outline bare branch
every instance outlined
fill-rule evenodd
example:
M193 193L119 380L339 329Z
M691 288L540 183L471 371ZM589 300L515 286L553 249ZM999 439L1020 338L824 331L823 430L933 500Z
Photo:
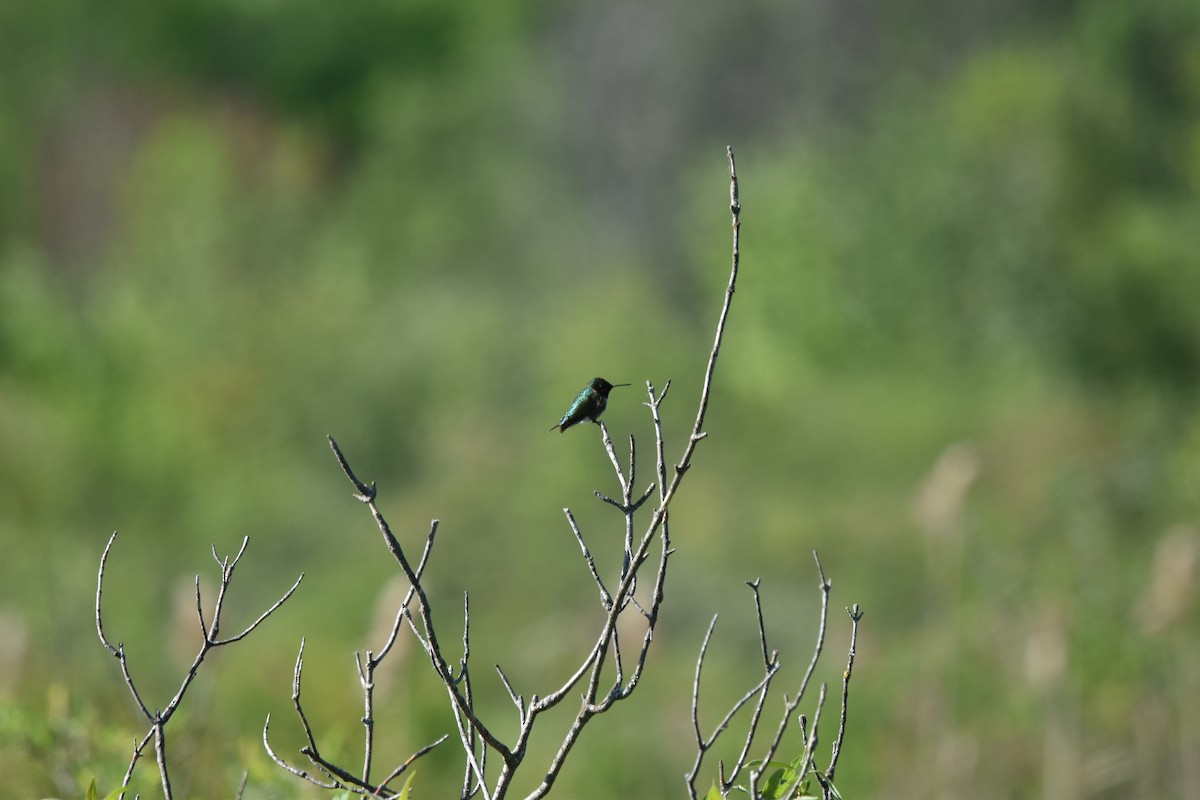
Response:
M499 664L495 664L495 668L510 698L516 707L519 713L519 722L523 723L526 711L525 707L524 700L521 696L517 695L512 686L510 681Z
M785 709L771 744L761 760L765 763L773 759L779 747L790 720L803 698L821 655L826 635L829 594L831 590L831 582L826 579L817 551L813 550L813 554L819 576L821 596L821 607L818 631L813 654L805 673L792 699L784 698ZM817 721L814 717L814 735Z
M300 721L307 743L298 751L326 776L324 780L298 768L292 766L274 752L269 743L268 730L270 715L264 725L263 736L264 745L269 755L278 765L292 773L322 788L329 789L348 789L352 787L362 788L372 793L379 792L380 796L389 797L393 794L370 785L369 780L357 778L346 770L330 762L321 755L310 723L304 711L301 699L303 656L305 642L302 638L293 673L292 698L293 706Z
M586 544L576 521L569 508L564 508L563 511L574 535L581 548L587 567L593 579L599 588L601 605L607 611L612 608L612 598L597 571L593 557ZM612 503L619 508L618 504Z
M375 658L372 666L376 665L382 661L390 651L396 640L400 629L406 616L411 623L411 617L407 615L410 602L415 590L410 586L397 612L396 618L387 640ZM416 571L417 578L422 577L431 553L437 529L436 520L428 532L423 552Z
M125 683L142 714L149 720L153 721L155 716L148 708L142 699L134 684L132 676L129 670L127 658L124 648L123 643L119 643L117 649L116 653Z
M336 781L324 782L305 771L292 766L275 753L269 742L269 732L270 714L268 714L264 724L262 740L268 754L277 765L295 775L308 781L321 788L332 790L342 788Z
M646 619L647 625L637 663L628 683L623 690L623 696L628 696L637 686L649 653L649 649L657 623L659 610L665 598L664 589L668 560L674 551L670 547L667 526L665 522L660 530L661 551L658 571L652 593L652 601L649 609L643 608L631 594L630 601L636 606Z
M303 654L306 640L302 638L294 669L292 696L293 706L299 718L309 746L314 753L318 751L312 729L302 707L301 698L301 686L303 663Z
M208 639L207 625L205 621L202 605L202 601L200 581L200 577L197 573L195 577L196 610L199 623L201 638Z
M807 774L810 766L813 762L815 751L819 741L819 726L822 710L826 700L827 692L827 685L822 683L819 690L818 699L805 749L804 756L799 775L803 776ZM819 781L821 776L820 772L815 772ZM802 714L799 719L803 720Z
M105 547L100 560L98 573L96 597L95 614L98 635L103 645L113 657L118 656L118 648L113 646L109 641L103 629L101 606L103 580L107 559L111 548L117 536L117 532L113 531Z
M328 440L344 472L358 491L355 497L368 506L389 550L409 581L418 598L418 609L424 634L423 646L437 675L446 688L451 701L456 710L480 736L508 762L513 759L513 754L509 747L499 740L478 717L468 700L459 689L438 640L430 606L425 590L402 548L377 505L377 492L374 482L369 488L357 478L333 437L329 435ZM436 528L438 521L434 520L431 525Z
M664 508L677 486L682 475L690 466L690 460L697 443L707 435L702 430L709 402L713 377L736 284L740 260L740 214L739 187L733 150L731 146L727 150L730 179L730 208L732 219L732 266L723 306L719 316L714 342L706 368L701 397L693 430L683 456L676 466L676 476L662 504Z
M747 581L746 585L750 587L753 593L754 599L760 644L764 666L770 666L773 660L772 656L768 653L768 648L765 630L765 626L762 609L760 592L759 590L761 579L757 578L753 581Z
M759 593L759 580L747 582L754 594L760 640L763 656L764 675L758 683L735 702L708 738L704 738L700 730L699 715L699 697L701 669L717 619L715 614L703 640L696 665L692 697L692 721L697 743L697 755L690 771L685 775L690 798L697 798L695 783L705 755L725 731L736 713L757 696L755 707L748 725L743 746L731 770L726 771L722 763L721 793L727 792L742 771L758 725L772 679L781 666L776 653L768 654Z
M605 449L613 466L618 482L623 494L627 493L628 487L632 484L633 474L627 479L621 468L613 443L609 435L607 427L604 421L600 420L598 423L602 433L602 442Z
M386 787L386 785L404 773L415 761L429 752L449 738L449 734L446 734L435 741L421 748L408 757L402 764L397 767L380 783L380 787Z
M113 535L108 537L108 542L100 559L100 569L96 576L96 631L100 636L100 641L112 656L116 658L121 668L121 675L125 680L125 684L142 714L147 720L154 721L154 717L142 699L142 695L133 684L133 676L130 672L130 664L125 654L125 644L119 643L114 647L104 632L104 621L101 612L101 597L104 587L104 568L108 563L108 554L117 538L115 529ZM133 755L133 761L130 765L130 772L134 771L133 766L141 755L147 741L143 741Z
M618 510L622 512L626 512L626 507L620 502L611 498L597 490L593 494L600 500L611 505Z
M704 656L708 651L708 644L713 637L713 630L716 626L716 614L713 614L713 620L708 623L708 631L704 632L704 640L700 644L700 655L696 656L696 676L691 682L691 729L696 735L696 760L691 765L691 769L685 777L688 778L688 793L692 800L696 800L696 777L700 772L700 765L708 748L700 729L700 673L704 666Z
M767 643L759 589L760 579L746 583L753 590L760 642L763 658L763 665L766 672L758 690L758 698L748 726L743 746L730 774L730 781L736 780L744 765L757 730L772 678L782 665L776 652L768 653ZM748 701L750 693L745 697Z
M210 627L205 624L198 575L196 579L196 602L197 616L203 639L200 649L174 696L163 710L151 712L135 685L123 644L113 645L104 630L102 611L103 582L109 554L117 536L115 531L110 537L101 556L97 577L96 603L95 608L97 632L103 646L118 661L124 681L139 710L151 723L151 729L135 748L122 785L128 786L137 763L151 740L155 743L156 759L165 798L172 798L172 790L169 776L165 730L166 724L177 709L208 651L214 647L232 643L243 638L289 598L299 584L299 578L289 591L240 635L223 641L216 638L224 596L233 575L234 567L247 547L248 537L244 538L236 558L220 560L213 545L212 552L222 570L222 579Z
M371 770L373 751L374 718L373 711L374 690L375 686L373 674L372 653L368 650L366 654L366 666L358 653L354 654L363 694L364 711L361 721L364 727L364 756L362 774L363 782L369 782Z
M474 708L473 690L470 678L469 667L470 646L469 641L470 620L469 611L469 595L464 591L463 606L463 654L460 660L460 668L458 681L461 685L463 695L470 709ZM487 746L479 746L479 737L474 727L459 725L465 736L462 741L464 748L472 754L478 754L478 776L477 783L481 788L485 781L487 765ZM471 795L471 781L475 771L468 767L464 770L463 791L464 796Z
M135 739L134 751L127 769L122 779L122 787L128 787L132 778L132 774L137 763L140 759L145 749L154 737L154 728L151 728L138 744ZM124 798L125 793L123 790L118 799Z
M830 763L825 773L826 777L831 784L833 780L845 733L847 714L847 707L849 688L856 651L856 644L858 624L863 615L858 604L854 604L853 608L846 609L851 621L851 636L848 655L847 666L843 676L843 684L840 719L838 733L833 745Z
M374 482L368 487L364 484L355 476L343 454L336 442L332 436L327 436L327 440L335 454L336 457L347 478L354 484L358 492L355 498L365 503L374 499L376 495L376 488Z
M166 748L164 730L164 722L160 717L155 720L153 729L154 733L156 757L159 769L165 800L172 800L173 795L168 773L168 768L166 756Z
M235 636L221 640L212 642L212 646L218 646L230 644L239 641L247 636L265 620L269 616L277 610L283 603L287 601L299 586L304 577L304 573L300 573L297 579L291 587L270 607L245 629L240 633Z

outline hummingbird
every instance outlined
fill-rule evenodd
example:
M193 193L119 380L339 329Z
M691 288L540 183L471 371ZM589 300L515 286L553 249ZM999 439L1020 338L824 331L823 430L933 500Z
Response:
M600 377L596 377L580 392L558 423L550 428L551 431L557 429L561 432L587 419L597 423L599 418L606 408L608 395L612 388L619 386L627 386L631 384L612 384Z

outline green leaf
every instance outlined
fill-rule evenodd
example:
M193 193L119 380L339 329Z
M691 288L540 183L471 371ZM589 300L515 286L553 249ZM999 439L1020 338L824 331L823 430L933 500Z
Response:
M710 789L705 796L705 800L723 800L722 796L718 787L714 781Z
M819 795L810 794L809 790L810 780L803 780L801 784L797 787L798 794L794 800L823 800Z
M103 800L115 800L127 791L128 783L116 788L109 794L104 797ZM93 778L92 783L87 792L87 800L97 800L98 792L95 787L95 782Z
M399 800L409 800L411 785L415 777L415 769L409 775L398 795Z
M788 795L792 786L799 777L796 770L789 765L785 765L777 769L768 777L767 782L762 791L762 795L765 800L780 800Z

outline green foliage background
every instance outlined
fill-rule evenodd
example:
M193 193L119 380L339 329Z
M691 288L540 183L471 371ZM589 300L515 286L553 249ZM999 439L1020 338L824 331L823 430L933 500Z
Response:
M572 506L610 572L619 566L618 524L590 492L613 487L595 430L544 432L594 373L636 385L614 393L607 419L615 437L651 442L640 382L673 380L667 429L677 449L689 426L729 259L724 144L735 145L743 186L743 269L705 441L672 518L679 553L647 678L636 698L590 728L558 787L562 797L677 797L692 754L687 714L692 663L709 615L721 612L706 691L709 721L756 679L747 579L762 575L770 632L793 686L807 660L819 601L809 551L819 549L835 586L825 680L838 683L849 627L839 608L859 601L866 610L839 786L848 797L1184 797L1200 791L1200 635L1195 598L1200 565L1200 7L1190 0L1098 3L715 3L269 2L56 2L0 5L0 767L25 796L80 796L93 777L104 794L119 780L140 725L91 621L97 558L111 529L121 530L110 563L106 618L152 702L165 703L191 658L191 576L213 582L209 544L226 554L252 536L230 599L230 628L250 619L305 571L297 597L247 642L212 659L173 730L181 796L228 796L246 767L250 797L314 796L266 762L257 737L267 711L281 752L300 746L287 703L296 646L307 636L305 691L329 753L357 762L360 702L350 652L378 645L396 572L323 442L333 432L405 540L417 548L432 517L443 521L430 582L448 630L469 587L478 664L502 663L526 695L552 685L587 646L597 609L561 507ZM381 752L397 759L449 728L421 658L406 653L380 693ZM424 762L414 787L426 797L458 791L451 747ZM496 719L510 713L500 686L486 685L484 702Z

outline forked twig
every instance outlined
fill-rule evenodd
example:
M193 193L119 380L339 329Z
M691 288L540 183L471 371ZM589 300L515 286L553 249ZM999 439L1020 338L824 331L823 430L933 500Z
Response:
M789 722L804 696L822 652L825 639L831 583L825 576L818 554L814 550L813 554L820 580L821 604L819 623L814 652L794 697L784 696L784 707L779 725L763 757L750 763L748 786L738 787L752 798L761 798L763 794L758 785L763 775L770 771L774 772L771 796L782 797L791 785L801 783L810 773L821 786L824 800L831 800L837 796L832 783L845 732L849 683L854 661L857 625L862 613L857 604L847 610L852 622L850 649L843 682L841 722L828 767L823 773L814 768L814 755L819 739L818 732L821 714L827 695L827 685L821 684L811 728L803 714L797 715L801 741L804 746L801 756L785 765L774 760ZM697 754L692 767L685 777L690 798L697 800L696 780L704 757L727 727L734 714L758 694L758 700L747 727L746 735L737 759L730 768L723 762L719 763L716 788L722 797L729 795L734 788L754 740L771 679L780 666L778 653L768 649L758 581L747 582L754 593L760 650L766 673L759 683L739 699L707 738L702 735L699 720L700 675L716 622L714 617L702 642L696 665L692 701L692 725L697 747Z
M757 698L742 748L732 768L728 769L721 763L720 789L723 794L728 791L742 771L758 725L772 679L781 667L777 652L768 652L765 628L759 592L760 580L746 582L753 591L758 625L759 641L763 659L764 674L759 682L734 703L706 739L701 733L699 714L700 679L703 663L717 619L715 614L705 636L697 659L692 694L692 719L698 753L686 778L690 797L696 798L695 781L699 774L704 757L718 739L727 729L734 716L753 699Z
M240 633L231 637L219 638L221 616L227 591L232 581L235 569L248 545L249 537L245 537L236 555L222 559L213 545L212 553L221 571L221 579L210 622L206 626L198 577L196 576L196 609L203 641L179 688L163 710L150 711L136 687L129 666L123 643L113 644L105 632L102 614L102 594L107 561L118 533L113 532L104 548L98 570L95 612L97 632L103 646L119 663L124 681L140 712L152 725L140 743L135 744L133 754L121 785L127 787L137 763L151 740L155 742L155 750L164 796L169 800L173 795L168 771L167 746L165 730L167 724L180 705L208 652L215 648L235 643L245 638L292 596L304 577L302 572L294 583L281 597Z
M813 555L819 577L819 586L821 593L821 607L818 630L812 657L794 696L790 699L784 695L784 710L774 736L767 750L761 760L763 764L770 762L775 756L791 719L804 696L821 655L826 637L828 614L828 602L832 584L826 577L817 552L815 549ZM752 792L757 790L757 774L752 773L751 786ZM816 724L820 712L813 719L812 736L816 735Z

